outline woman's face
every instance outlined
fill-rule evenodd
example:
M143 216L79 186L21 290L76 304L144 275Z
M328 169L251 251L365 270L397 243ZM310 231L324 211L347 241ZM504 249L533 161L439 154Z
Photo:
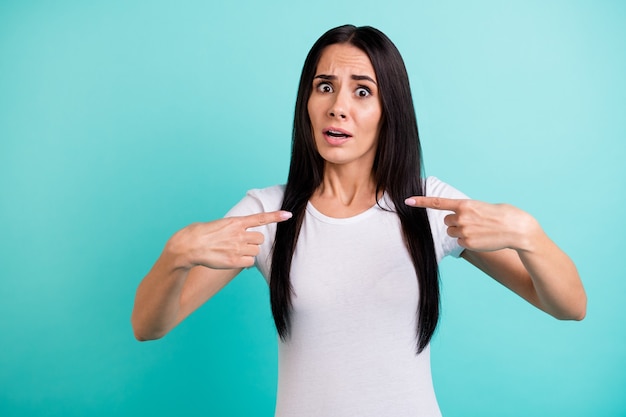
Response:
M319 61L314 79L312 92L307 107L318 152L328 164L363 164L371 168L376 153L382 110L375 71L367 55L359 49L349 44L334 44L325 48Z

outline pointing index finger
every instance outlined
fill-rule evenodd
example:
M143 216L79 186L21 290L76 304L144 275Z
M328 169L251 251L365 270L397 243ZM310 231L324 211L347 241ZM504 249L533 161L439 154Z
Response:
M289 219L292 217L292 213L284 210L278 210L280 211L268 212L264 212L241 217L243 221L245 229L249 228L266 225L272 223L276 223L284 221Z
M455 211L458 209L459 205L462 200L437 197L414 196L406 199L404 204L414 207L420 207L441 210Z

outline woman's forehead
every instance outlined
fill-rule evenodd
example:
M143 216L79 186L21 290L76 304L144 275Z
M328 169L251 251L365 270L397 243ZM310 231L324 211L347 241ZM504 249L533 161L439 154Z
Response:
M323 51L317 66L316 75L322 74L335 75L346 72L350 75L366 75L375 80L375 71L369 58L365 52L358 48L350 44L334 44L326 47Z

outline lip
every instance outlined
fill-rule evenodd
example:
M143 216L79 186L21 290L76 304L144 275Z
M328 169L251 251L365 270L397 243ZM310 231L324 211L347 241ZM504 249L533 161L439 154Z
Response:
M324 128L322 132L325 139L330 145L337 146L342 144L346 142L351 139L353 135L348 131L344 129L338 128L331 126L331 127ZM335 132L346 136L342 137L338 137L333 135L330 135L329 132Z

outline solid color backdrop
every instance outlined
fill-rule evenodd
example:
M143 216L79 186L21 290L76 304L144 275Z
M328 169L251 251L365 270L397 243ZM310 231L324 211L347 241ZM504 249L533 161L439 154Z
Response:
M626 416L626 308L626 264L623 258L626 194L626 3L618 1L400 1L237 1L1 1L0 7L0 416L273 416L276 378L276 340L268 304L267 286L256 270L248 270L164 339L147 343L135 342L129 321L135 290L171 234L188 223L218 219L250 189L281 183L286 179L296 87L306 51L326 29L346 23L379 27L395 42L405 59L411 80L428 175L435 175L476 199L514 204L532 213L578 265L589 295L588 317L582 322L560 322L538 311L462 261L445 260L442 265L443 316L432 346L434 382L444 416Z

